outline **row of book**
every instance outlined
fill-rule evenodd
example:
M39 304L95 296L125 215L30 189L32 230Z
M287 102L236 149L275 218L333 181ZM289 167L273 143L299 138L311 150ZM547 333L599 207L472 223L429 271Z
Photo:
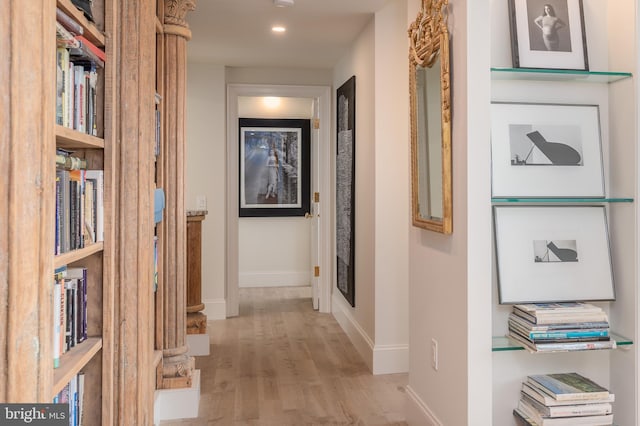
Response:
M605 349L612 349L616 347L616 341L610 337L610 330L607 313L601 308L588 303L578 302L567 302L563 303L543 303L515 304L508 320L509 337L525 347L532 352L560 352Z
M530 375L522 384L519 402L513 413L519 424L525 426L609 425L613 423L612 403L616 397L609 390L590 379L572 371L572 373L566 373Z
M88 336L88 314L87 310L88 294L87 269L83 267L77 267L69 268L65 265L58 268L54 271L53 290L53 346L54 368L58 368L60 364L60 359L62 355L78 344L86 340Z
M66 14L58 9L57 15L56 32L57 36L56 67L56 124L71 128L84 133L96 136L98 132L97 127L98 116L97 105L97 94L98 68L104 68L105 52L82 36L82 27Z
M104 170L87 170L80 168L72 168L76 165L80 167L86 167L84 160L71 156L58 154L56 163L74 164L70 170L61 166L56 171L56 194L54 254L56 255L83 248L90 244L104 240Z
M67 404L69 408L68 414L69 426L81 426L85 423L83 422L84 390L85 389L84 382L85 376L83 372L81 372L74 376L73 376L69 383L53 398L53 403L60 404Z

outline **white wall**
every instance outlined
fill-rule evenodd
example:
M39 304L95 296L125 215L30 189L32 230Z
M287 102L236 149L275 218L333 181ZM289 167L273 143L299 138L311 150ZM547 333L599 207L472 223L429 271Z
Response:
M374 373L379 374L408 371L408 265L409 173L408 86L407 62L408 42L406 35L406 0L393 0L375 14L375 18L364 30L347 53L334 69L334 87L340 87L351 75L356 75L356 114L355 147L356 157L355 254L355 307L350 307L336 287L333 292L334 314Z
M410 226L409 258L410 364L408 393L411 400L407 412L409 423L417 425L490 425L491 392L490 323L491 285L488 279L491 263L489 168L489 136L487 122L489 77L488 44L488 3L477 0L469 1L459 0L449 4L449 21L451 65L453 209L453 234L445 235ZM420 6L419 0L409 0L408 24L414 20ZM438 369L432 367L432 340L438 343ZM471 31L470 15L474 17Z
M375 214L375 72L374 44L375 28L373 19L364 29L355 41L350 50L339 62L334 69L333 86L333 105L336 106L335 90L352 76L356 75L355 134L355 292L355 307L351 307L337 288L334 280L332 310L369 366L373 369L373 357L372 350L375 339ZM332 154L335 159L335 146Z
M408 315L409 251L410 195L409 86L407 66L408 38L406 34L406 23L407 9L406 0L393 0L375 15L375 221L375 330L374 373L408 372L409 319Z
M239 255L238 253L239 287L303 286L311 284L311 237L311 221L301 217L275 217L271 218L253 217L239 219L238 226ZM238 101L238 116L245 118L290 118L311 119L313 115L313 98L282 98L277 106L267 107L260 97L240 97ZM312 165L315 159L311 159Z
M202 300L206 307L205 312L209 320L226 318L225 299L225 206L226 156L225 110L226 106L225 68L219 65L189 62L187 66L187 105L186 206L188 210L196 209L196 196L201 195L206 196L208 214L202 224Z

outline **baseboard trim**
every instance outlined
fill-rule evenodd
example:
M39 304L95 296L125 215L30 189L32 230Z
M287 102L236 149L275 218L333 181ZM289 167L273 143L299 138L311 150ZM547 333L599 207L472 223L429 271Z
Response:
M409 372L409 344L389 345L375 345L375 344L353 316L351 312L352 308L348 306L342 297L334 293L332 300L332 314L365 361L373 375L403 373Z
M408 396L407 402L407 406L405 411L407 424L411 425L438 426L443 426L442 422L441 422L410 386L404 387Z
M311 277L309 271L279 271L277 272L263 272L241 273L239 275L239 287L272 287L295 286L309 286L311 282Z
M208 299L203 301L205 308L203 312L207 317L207 320L215 320L226 319L226 299Z
M375 345L373 352L373 375L384 374L408 373L409 369L409 344L403 344L401 345Z
M354 318L351 312L351 307L346 305L346 302L342 296L338 295L336 290L332 297L332 313L334 317L343 330L347 335L358 352L362 357L369 370L373 372L373 353L374 343Z

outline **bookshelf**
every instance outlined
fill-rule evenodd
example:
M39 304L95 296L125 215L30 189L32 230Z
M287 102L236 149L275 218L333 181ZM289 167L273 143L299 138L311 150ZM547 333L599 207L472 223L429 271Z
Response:
M10 0L0 5L0 51L5 59L0 67L0 82L2 92L0 122L0 175L4 185L0 186L0 309L0 402L18 403L51 403L56 394L79 372L84 373L84 425L153 424L153 372L147 368L158 356L153 350L153 331L147 328L153 321L152 261L153 257L152 184L154 126L154 72L156 18L153 7L155 0L141 0L134 9L128 2L113 0L92 0L92 9L95 23L89 22L70 0ZM57 123L56 8L68 14L82 29L83 35L107 54L104 67L97 70L95 134L88 134ZM87 169L104 170L104 239L98 242L85 241L84 247L54 255L56 236L56 151L60 147L87 161ZM87 339L69 349L54 368L53 294L54 270L64 266L87 268Z
M492 416L494 425L517 425L511 411L517 404L521 382L529 374L577 371L608 387L617 396L613 411L615 424L637 424L637 391L632 378L637 377L638 369L635 361L638 330L636 319L638 309L636 284L638 251L635 241L638 232L636 203L638 196L637 174L638 162L636 147L637 135L637 94L635 90L637 70L637 46L622 42L628 32L637 28L635 4L629 1L615 1L595 2L585 1L585 25L590 71L576 71L545 69L511 69L511 59L509 33L509 15L506 2L492 3L491 70L491 101L578 104L599 105L604 168L605 199L565 198L561 199L493 198L490 205L554 205L563 206L592 204L604 206L606 210L617 300L610 302L593 302L607 311L617 348L613 350L531 354L507 338L507 318L512 306L499 304L494 257L492 319L493 403Z
M104 170L104 186L102 203L104 218L104 240L55 256L53 264L56 268L65 265L87 267L87 339L71 348L60 357L60 366L53 371L54 378L51 393L52 398L57 394L81 371L85 376L85 384L83 410L84 424L112 424L114 405L112 387L114 336L111 322L114 316L113 277L109 272L113 256L113 231L109 229L114 213L114 193L109 181L114 172L113 130L113 107L108 103L113 99L110 92L115 70L113 47L105 34L113 31L113 4L109 0L93 1L92 8L95 22L91 22L68 0L57 0L55 5L82 27L84 37L106 52L107 58L103 67L97 69L96 110L96 136L54 123L56 147L72 151L73 155L86 159L88 170Z

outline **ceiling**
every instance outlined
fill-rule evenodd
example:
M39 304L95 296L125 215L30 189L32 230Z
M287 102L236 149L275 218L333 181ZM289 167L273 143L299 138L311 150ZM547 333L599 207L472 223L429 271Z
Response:
M216 63L222 65L240 67L317 68L332 68L338 61L373 16L388 0L296 0L293 7L276 7L272 0L197 0L196 10L187 14L187 20L192 31L192 38L188 45L188 58L192 61ZM285 26L288 30L282 34L272 33L271 27L276 24Z

